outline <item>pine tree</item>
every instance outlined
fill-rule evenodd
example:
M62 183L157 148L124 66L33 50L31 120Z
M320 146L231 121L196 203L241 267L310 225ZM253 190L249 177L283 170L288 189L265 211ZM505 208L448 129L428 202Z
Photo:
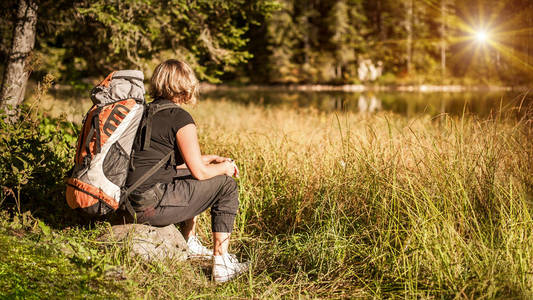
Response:
M330 44L332 45L335 68L335 80L340 81L348 78L343 78L343 70L346 70L346 77L355 76L355 70L357 50L361 48L364 41L360 33L361 27L364 21L364 16L359 12L362 10L361 1L352 1L338 0L333 4L328 17L328 28L330 32Z

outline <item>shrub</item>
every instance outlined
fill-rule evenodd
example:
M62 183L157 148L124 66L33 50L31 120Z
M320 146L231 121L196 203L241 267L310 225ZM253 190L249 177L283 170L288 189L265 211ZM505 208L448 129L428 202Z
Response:
M2 133L0 137L0 185L2 189L0 193L0 205L14 207L19 213L23 210L31 210L35 215L46 211L48 218L60 207L64 207L64 187L63 180L72 165L72 158L75 152L75 143L78 129L71 123L66 121L62 118L45 117L42 113L37 113L35 108L25 105L20 110L15 119L9 119L4 112L0 112L0 129Z

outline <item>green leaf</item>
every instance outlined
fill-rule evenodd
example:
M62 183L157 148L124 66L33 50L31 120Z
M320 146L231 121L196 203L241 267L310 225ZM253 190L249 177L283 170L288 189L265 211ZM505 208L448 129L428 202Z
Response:
M49 236L51 232L51 230L49 226L45 224L42 220L39 220L38 224L40 228L45 236Z

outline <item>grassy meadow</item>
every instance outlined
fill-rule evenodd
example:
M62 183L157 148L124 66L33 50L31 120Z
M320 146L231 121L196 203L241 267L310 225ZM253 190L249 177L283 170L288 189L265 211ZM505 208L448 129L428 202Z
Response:
M116 246L98 242L97 237L110 228L107 222L79 223L70 213L63 199L61 178L71 166L73 139L59 139L69 131L73 137L78 129L60 122L40 122L38 132L45 130L53 137L40 142L44 151L52 152L60 172L30 171L26 181L12 180L10 189L3 189L0 223L0 295L17 298L63 297L68 298L262 298L468 298L533 297L533 129L531 113L522 118L508 118L498 115L490 118L429 116L411 118L384 112L375 114L327 113L315 110L257 106L206 100L189 110L197 122L203 152L229 156L235 159L240 169L240 208L231 248L238 256L252 261L250 272L227 284L217 285L209 281L209 265L202 262L147 264ZM43 174L54 177L50 191L41 196L29 191L35 179L46 192ZM210 241L209 214L203 213L200 221L199 234L204 241ZM0 150L14 152L12 139L4 137ZM7 166L8 155L4 154L3 167ZM20 173L20 168L5 172ZM43 203L56 208L42 208Z

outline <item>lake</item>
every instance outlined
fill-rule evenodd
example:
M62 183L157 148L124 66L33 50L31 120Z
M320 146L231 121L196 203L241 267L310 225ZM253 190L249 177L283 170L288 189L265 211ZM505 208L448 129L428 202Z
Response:
M372 92L333 92L319 91L321 92L267 90L243 90L230 89L226 90L214 90L203 93L202 98L206 99L232 101L243 103L251 103L268 106L281 106L289 108L305 108L312 107L322 111L344 111L370 113L382 111L389 111L407 116L411 116L423 114L428 114L433 116L444 113L452 115L472 114L480 116L487 116L495 112L515 110L522 110L533 105L533 97L526 92L499 91L495 92Z
M383 111L388 111L407 116L427 115L436 116L444 113L455 116L460 116L464 113L485 117L497 112L514 112L513 115L521 116L526 109L533 107L533 97L526 92L507 91L489 92L384 92L374 92L304 91L284 90L279 88L254 90L250 89L228 88L230 89L210 89L200 94L199 102L206 99L214 101L229 101L247 104L262 105L268 107L301 108L313 108L317 110L331 112L335 111L347 112L373 113ZM55 117L63 112L70 121L81 122L84 114L90 107L89 91L50 90L47 96L42 102L43 109Z

